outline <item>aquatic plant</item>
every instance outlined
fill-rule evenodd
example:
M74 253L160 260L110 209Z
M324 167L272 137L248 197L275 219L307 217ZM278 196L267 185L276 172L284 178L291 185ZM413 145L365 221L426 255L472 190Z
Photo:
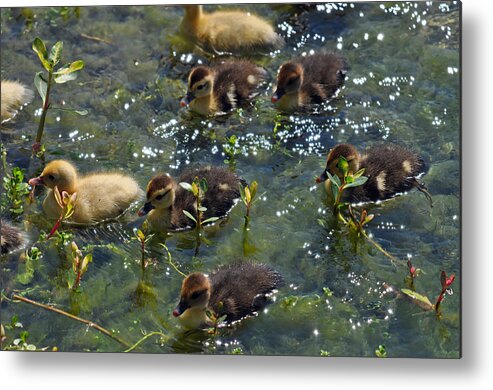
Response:
M141 229L135 229L134 232L135 238L139 241L140 245L141 257L141 267L143 273L147 265L146 260L146 244L151 240L154 235L149 233L148 224L147 220L143 222L142 227Z
M24 180L24 174L25 170L14 166L9 173L6 160L7 153L2 143L1 147L2 165L4 174L3 181L4 196L2 197L1 206L1 212L3 213L8 210L15 215L23 214L25 199L29 192L29 185Z
M79 287L82 276L86 273L90 262L92 262L92 254L87 254L84 258L82 252L74 241L72 241L71 246L71 252L72 268L68 271L67 276L67 283L70 290L76 291Z
M55 233L58 229L63 221L71 217L75 210L75 204L77 197L77 191L70 195L65 191L60 194L57 185L52 190L56 200L61 209L61 213L60 216L55 223L53 227L49 233L46 237L47 240L51 238Z
M408 270L409 272L405 279L406 282L410 289L414 290L414 281L422 272L421 268L417 268L412 264L411 260L408 260L407 263Z
M206 309L205 313L208 318L211 322L212 325L210 329L209 327L208 333L214 335L218 334L217 333L218 328L221 323L225 321L227 315L220 316L218 313L222 312L223 307L223 303L221 300L217 305L216 311L210 309L210 308Z
M16 281L23 285L27 285L30 284L34 277L35 267L38 262L38 260L42 257L42 253L40 249L34 246L29 249L26 249L20 257L21 263L20 261L18 272L16 276Z
M217 221L220 217L211 217L205 220L202 220L203 213L208 209L202 205L201 201L208 189L207 180L204 178L200 179L196 176L191 184L184 182L179 183L180 186L186 190L192 193L195 198L197 214L196 218L189 212L187 210L183 210L183 213L191 220L195 223L196 230L199 235L202 227L204 224L211 223Z
M455 279L455 274L451 274L448 278L446 272L442 270L440 274L441 290L434 304L432 304L428 297L424 295L418 293L409 289L401 289L400 292L406 297L411 300L411 302L415 304L425 311L435 311L437 318L441 318L441 312L439 311L441 303L444 299L446 293L451 293L451 286Z
M252 207L260 198L254 199L257 193L258 185L257 181L254 181L249 185L242 186L241 182L239 186L241 199L245 205L246 209L245 217L245 227L247 227L249 223L250 219L250 212Z
M386 350L385 345L379 345L377 349L375 351L375 355L380 358L385 358L387 357L387 353Z
M84 68L84 61L79 60L57 67L61 60L63 48L63 42L59 41L54 44L49 53L44 42L38 36L33 40L32 49L36 52L44 68L48 73L47 77L44 72L37 72L34 78L34 84L42 100L42 110L35 141L33 145L33 153L38 156L44 155L44 148L41 143L45 124L46 116L49 109L56 109L75 113L81 115L86 115L88 111L56 107L51 107L50 95L53 83L62 84L76 79L79 71Z
M342 180L336 175L332 175L327 171L326 173L331 183L331 191L334 199L333 208L334 212L339 219L346 223L346 222L341 213L341 209L348 206L348 203L342 201L343 194L346 189L363 185L368 179L367 177L363 176L365 169L363 168L354 173L349 170L349 165L346 159L342 156L340 156L337 166L343 174Z
M222 145L224 154L226 155L226 160L225 158L224 163L228 165L231 169L235 169L236 167L236 157L240 152L240 150L238 146L238 139L236 135L232 135L229 137L225 137L224 139L226 143Z

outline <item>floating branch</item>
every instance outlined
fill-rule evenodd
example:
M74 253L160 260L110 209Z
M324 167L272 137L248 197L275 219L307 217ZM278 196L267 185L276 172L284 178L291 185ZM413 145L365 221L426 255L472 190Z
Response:
M72 319L83 323L91 327L108 336L122 345L128 348L131 348L130 344L116 336L113 333L91 321L87 320L71 314L59 309L43 304L21 296L16 294L11 297L15 300L23 301L24 302L65 316Z

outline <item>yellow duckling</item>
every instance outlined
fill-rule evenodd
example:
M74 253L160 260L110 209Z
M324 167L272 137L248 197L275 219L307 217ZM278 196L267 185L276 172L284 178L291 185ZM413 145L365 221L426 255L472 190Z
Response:
M54 160L47 165L40 176L29 180L30 186L43 185L49 188L47 195L43 203L43 209L50 218L59 218L62 210L55 198L53 189L56 187L61 194L64 190L70 195L77 192L74 213L69 219L74 223L91 224L118 217L129 208L132 203L138 201L143 197L143 193L136 181L132 178L119 173L93 173L80 178L75 167L67 161L61 160Z
M347 65L344 59L336 54L328 53L314 53L316 54L299 57L285 63L279 68L277 79L277 86L271 100L278 108L284 111L291 111L328 101L343 84L347 70Z
M147 220L152 231L181 230L194 227L195 223L186 216L183 211L185 210L197 218L197 211L195 198L191 193L180 186L179 182L192 183L195 177L206 179L208 188L201 201L202 206L207 208L203 215L203 221L213 217L225 217L240 197L239 185L242 180L226 168L207 166L185 171L179 178L178 183L168 174L159 174L152 178L148 184L147 189L146 202L143 207L139 210L138 215L143 216L148 214Z
M1 100L0 104L1 110L0 109L1 115L0 115L2 122L9 119L15 115L17 109L22 106L28 103L32 100L33 96L33 92L21 83L14 81L5 80L1 80L0 86L1 94Z
M188 91L186 96L181 100L180 104L182 107L189 105L191 110L204 116L221 112L225 113L235 108L245 106L256 94L258 86L270 77L265 69L245 60L230 60L212 67L200 66L193 69L190 73L188 80Z
M214 312L217 318L226 316L226 322L232 322L237 321L262 309L269 301L269 295L284 284L282 276L276 271L266 265L253 263L246 261L222 266L209 276L199 272L192 273L185 278L182 284L179 302L173 312L173 316L178 318L185 329L196 329L212 325L211 320L206 313L206 309Z
M243 11L218 11L211 13L204 13L201 5L185 5L185 14L181 24L182 32L190 37L206 50L218 53L225 52L268 52L282 47L284 43L283 39L275 33L271 25L265 20L259 17Z

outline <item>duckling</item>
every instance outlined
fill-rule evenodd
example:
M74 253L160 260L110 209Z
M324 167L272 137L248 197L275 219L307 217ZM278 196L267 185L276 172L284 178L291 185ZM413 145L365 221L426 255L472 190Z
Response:
M80 178L75 167L70 162L63 160L55 160L47 164L40 176L29 180L30 186L43 185L49 188L47 195L43 203L43 209L50 218L60 218L61 209L56 200L53 190L56 185L61 194L64 190L70 195L77 191L74 213L69 219L73 222L84 224L91 224L118 217L134 202L140 200L143 196L143 192L133 178L119 173L92 173Z
M268 297L276 289L280 288L284 283L282 276L276 271L264 264L257 264L246 261L222 266L209 276L199 272L192 273L185 278L182 284L179 302L173 312L173 316L178 318L185 328L194 329L212 325L210 320L206 314L207 309L213 311L217 317L226 316L226 322L234 322L254 313L264 307L268 302Z
M150 180L147 187L147 197L145 205L138 212L138 216L148 215L147 220L151 230L158 231L181 230L194 227L195 223L183 213L184 209L197 218L196 200L192 193L184 189L168 174L159 174ZM207 208L203 215L203 220L213 217L224 217L236 203L240 196L239 185L242 180L225 168L207 166L186 171L180 177L178 182L192 183L195 177L206 179L208 188L201 201L202 206Z
M238 11L218 11L211 13L204 13L202 5L185 5L185 14L181 24L181 31L188 36L206 50L217 53L224 52L242 53L247 52L267 52L278 49L284 45L284 41L279 35L275 33L271 25L265 20L248 12Z
M323 103L333 97L336 92L343 84L347 70L347 65L345 59L335 54L329 53L318 53L311 55L298 57L281 65L277 77L277 86L271 100L278 108L284 111L291 111L311 105Z
M25 237L21 230L6 221L2 219L0 222L1 225L0 228L1 253L5 254L20 248L20 247L24 245Z
M189 105L191 110L205 116L220 112L226 112L244 105L252 98L256 95L256 91L260 84L261 84L269 78L269 74L265 69L245 60L231 60L212 67L201 66L196 67L190 72L188 80L188 91L186 96L181 100L180 105L183 107Z
M432 205L431 197L423 183L418 182L417 178L426 171L423 159L413 152L403 147L393 144L376 146L369 149L361 156L353 145L347 144L339 144L330 151L327 158L327 164L325 170L317 179L317 183L324 181L327 193L331 193L331 186L327 171L332 175L336 175L342 180L343 174L337 166L340 156L344 157L348 163L350 172L355 173L360 169L365 168L363 175L369 179L361 186L348 188L350 202L365 202L389 199L399 194L410 190L415 187L424 193Z
M15 115L17 108L24 105L28 103L32 100L33 96L33 92L21 83L14 81L5 80L1 80L0 84L1 96L0 107L1 105L0 114L2 122L11 118Z

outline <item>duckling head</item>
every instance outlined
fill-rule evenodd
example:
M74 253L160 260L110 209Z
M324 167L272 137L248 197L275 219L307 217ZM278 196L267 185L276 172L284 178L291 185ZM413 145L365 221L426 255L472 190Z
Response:
M211 69L203 66L200 66L193 69L192 70L189 76L188 85L188 89L187 94L180 102L181 107L184 107L190 104L194 99L209 96L212 94L213 86L213 73Z
M291 62L283 64L279 70L277 78L277 86L274 94L271 99L272 103L276 103L285 95L296 94L298 93L303 81L303 68L298 64Z
M138 216L144 216L154 209L166 209L171 207L175 200L175 182L168 174L161 174L152 178L148 184L146 192L146 202L142 208L138 212Z
M75 167L69 162L62 160L54 160L45 167L40 176L30 179L28 183L32 186L37 185L43 185L51 189L53 189L56 185L60 192L65 191L69 193L73 193L76 192L77 171Z
M173 317L180 317L187 309L205 310L209 302L211 291L211 285L208 277L202 273L196 272L187 276L183 281L181 289L180 300L173 312Z
M349 165L349 171L353 173L357 172L359 168L360 157L358 152L354 146L349 144L340 144L330 150L327 159L327 163L326 168L322 174L316 179L316 182L319 183L323 182L328 179L327 172L328 172L332 175L337 175L341 179L344 177L343 172L339 169L337 165L341 156L345 158Z

